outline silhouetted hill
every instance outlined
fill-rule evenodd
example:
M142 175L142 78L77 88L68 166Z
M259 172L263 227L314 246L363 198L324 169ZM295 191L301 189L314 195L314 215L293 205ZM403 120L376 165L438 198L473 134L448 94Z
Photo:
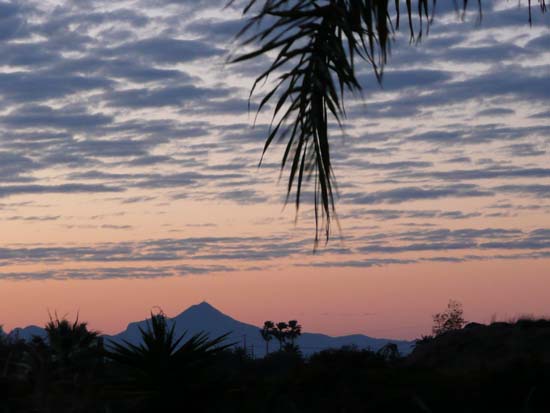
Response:
M416 346L408 359L410 363L427 367L464 370L486 368L494 369L515 364L528 364L532 362L550 364L550 320L537 320L521 319L514 323L496 322L489 325L470 323L460 330L451 331L431 339L426 340Z
M53 325L54 343L0 340L0 412L5 413L84 413L113 411L124 413L177 412L184 408L193 412L214 413L297 412L301 413L370 412L520 413L546 413L550 404L550 320L521 320L515 323L469 324L463 329L422 341L408 358L395 357L392 345L379 353L351 347L321 351L307 358L294 351L274 352L263 358L246 358L242 351L219 351L188 340L176 353L172 352L170 335L166 334L165 317L157 317L155 321L156 333L147 337L151 346L142 350L122 347L106 353L100 350L99 344L83 324L74 329L67 320ZM189 333L206 330L214 336L233 329L233 340L240 341L246 333L247 344L257 343L256 356L264 347L258 339L258 327L235 320L204 302L166 321L177 326L178 333L188 327ZM305 333L301 343L306 354L325 346L329 347L365 343L373 348L386 341L362 336L333 337ZM146 320L129 325L127 330L112 339L139 342L138 330ZM32 331L40 333L42 328L19 329L20 337Z
M44 337L46 336L45 330L43 328L33 325L22 328L15 328L8 334L11 338L15 338L20 339L27 341L31 340L33 336L37 336Z
M176 324L175 330L177 335L187 332L188 336L201 332L207 332L212 338L229 332L228 342L234 342L238 346L243 346L245 342L248 349L258 357L263 357L265 353L265 343L259 333L260 327L238 321L218 310L206 302L192 306L175 317L167 319L169 326ZM402 354L410 353L413 343L408 341L374 338L359 334L336 337L314 333L305 333L296 341L305 356L329 348L339 348L343 346L355 346L361 349L369 348L373 350L377 350L389 342L395 343ZM140 328L146 328L146 320L136 322L129 323L126 330L112 336L105 335L107 343L111 340L120 343L124 340L137 345L141 340ZM29 326L24 328L13 329L10 335L29 341L34 335L45 336L44 330L36 326ZM270 351L278 350L278 344L274 339L270 344Z
M265 344L259 332L260 327L238 321L224 314L206 302L203 302L197 305L193 305L176 317L168 319L169 325L176 323L176 330L179 335L186 331L189 335L204 331L208 332L211 337L218 336L230 332L229 341L241 346L246 342L247 347L257 356L261 357L265 355ZM348 336L334 337L322 334L308 333L303 333L301 337L296 341L305 355L329 348L338 348L344 346L352 345L362 348L369 348L376 350L390 342L397 344L401 353L406 354L410 352L412 343L407 341L380 339L357 334ZM140 341L139 327L145 328L146 320L130 323L125 331L109 338L118 342L125 340L132 343L136 343ZM274 339L270 344L270 351L277 350L278 344Z

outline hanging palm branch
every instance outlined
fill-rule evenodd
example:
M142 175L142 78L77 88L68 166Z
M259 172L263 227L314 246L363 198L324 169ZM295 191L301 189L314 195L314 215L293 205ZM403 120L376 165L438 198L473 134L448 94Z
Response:
M399 29L401 13L399 0L357 0L249 0L242 14L251 16L245 26L237 35L243 47L253 47L251 51L230 59L234 63L246 61L265 54L272 57L271 65L256 78L250 93L251 98L259 85L273 77L273 87L265 93L259 104L258 113L270 102L274 104L272 123L264 146L262 157L274 141L287 141L280 170L288 170L287 203L295 189L294 203L298 214L304 182L313 180L315 223L315 246L323 233L327 242L331 233L331 224L336 217L334 197L336 190L330 154L329 126L333 121L340 126L346 116L344 93L361 93L361 86L356 76L355 60L365 61L371 66L378 81L382 81L382 71L387 59L392 34ZM419 41L433 19L436 0L417 0L413 11L413 0L404 0L411 41ZM546 12L546 0L538 0L541 12ZM464 15L468 1L462 0ZM529 0L529 23L531 20L531 0ZM482 0L477 0L481 16ZM414 19L418 22L416 33Z

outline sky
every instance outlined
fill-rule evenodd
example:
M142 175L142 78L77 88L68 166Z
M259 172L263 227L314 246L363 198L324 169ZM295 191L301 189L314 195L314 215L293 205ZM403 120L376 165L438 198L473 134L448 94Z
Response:
M441 7L428 36L412 46L406 34L397 33L381 88L367 65L358 68L365 96L348 96L344 134L332 127L332 152L339 191L337 209L341 230L313 255L314 222L310 192L306 191L297 221L292 204L284 208L286 174L278 181L283 144L273 147L261 168L257 168L270 120L269 108L255 123L247 101L251 84L268 62L266 57L242 64L227 64L228 55L242 51L232 39L244 22L238 5L224 9L225 1L157 0L55 0L0 2L0 264L0 323L6 328L46 322L49 312L88 320L91 327L110 334L123 330L128 322L145 318L156 305L172 316L203 299L237 319L255 324L298 318L305 330L333 334L363 333L378 337L413 338L430 332L432 314L444 309L449 299L462 301L467 320L482 322L525 315L550 316L550 36L548 15L533 14L533 27L529 28L526 8L504 1L485 2L481 26L473 9L463 20Z

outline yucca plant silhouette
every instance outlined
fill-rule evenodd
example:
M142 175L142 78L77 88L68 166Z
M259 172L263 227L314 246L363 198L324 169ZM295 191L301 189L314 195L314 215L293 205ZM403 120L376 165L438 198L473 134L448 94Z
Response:
M186 409L201 411L216 391L220 391L217 378L212 376L208 370L217 355L235 343L225 343L229 333L210 339L205 332L198 333L185 340L186 333L176 338L174 323L170 328L164 313L152 314L145 328L139 328L143 343L136 345L124 340L124 344L112 343L111 349L105 354L125 372L126 379L117 385L116 392L122 395L131 411L168 411L184 404Z

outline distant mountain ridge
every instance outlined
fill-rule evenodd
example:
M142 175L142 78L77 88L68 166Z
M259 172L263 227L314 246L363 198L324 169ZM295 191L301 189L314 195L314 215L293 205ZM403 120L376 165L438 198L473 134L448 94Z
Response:
M23 328L15 328L6 335L10 336L20 338L24 340L31 340L33 336L47 337L44 328L35 325L31 325Z
M252 353L257 357L263 357L265 353L265 343L260 334L260 327L238 321L223 313L205 301L199 304L190 307L175 317L167 319L169 325L176 325L175 330L177 335L187 332L188 337L202 331L206 332L213 338L229 332L228 342L234 342L236 346L246 346L248 351ZM343 346L356 346L360 348L369 348L373 350L377 350L389 342L395 343L402 354L407 354L411 351L413 342L401 340L392 340L380 338L374 338L359 334L336 337L315 333L304 332L296 341L303 353L307 355L329 348L339 348ZM139 328L146 328L147 320L129 323L126 330L111 336L105 335L107 346L110 341L121 343L125 341L135 344L139 343L141 339ZM11 330L10 335L15 335L28 341L34 335L45 335L44 329L34 326ZM277 350L278 342L270 341L270 351Z

